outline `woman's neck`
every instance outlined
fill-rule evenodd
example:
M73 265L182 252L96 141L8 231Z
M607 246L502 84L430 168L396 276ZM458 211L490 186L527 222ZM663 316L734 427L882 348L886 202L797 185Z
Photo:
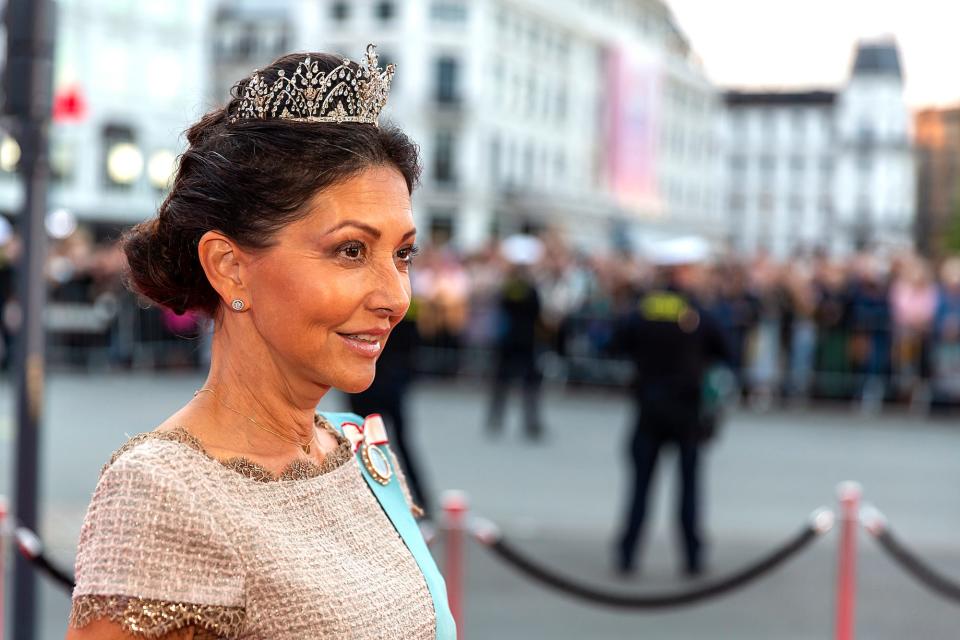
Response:
M269 456L281 456L296 446L309 444L314 436L314 417L317 405L328 388L302 382L286 370L261 340L236 338L227 326L220 326L213 336L210 371L202 387L211 391L197 394L191 403L209 418L208 423L216 433L207 434L216 441L210 443L221 448Z

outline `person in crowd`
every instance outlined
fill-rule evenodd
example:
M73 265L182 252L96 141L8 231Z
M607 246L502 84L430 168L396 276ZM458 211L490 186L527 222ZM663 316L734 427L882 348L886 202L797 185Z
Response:
M908 397L913 407L919 410L928 409L931 397L929 387L931 338L939 293L929 266L917 256L909 256L903 262L897 276L891 285L889 294L892 320L893 361L895 368L897 389Z
M718 323L725 336L731 357L731 365L742 394L749 395L750 387L748 352L749 339L757 329L760 315L760 301L752 292L749 286L749 279L744 266L731 261L716 267L714 271L717 295L710 308L711 313Z
M702 408L705 376L711 364L718 361L731 365L732 357L719 325L694 299L690 292L696 288L702 256L698 251L687 251L680 248L658 256L657 261L665 271L663 283L643 293L634 309L619 322L613 343L615 352L629 357L635 365L634 390L637 414L628 448L632 470L632 481L616 547L615 566L619 574L628 575L636 570L638 548L648 508L648 498L659 453L667 446L677 447L680 470L679 512L685 575L696 576L704 571L704 543L700 519L700 482L701 448L712 436L716 425L706 420Z
M449 246L429 248L424 261L424 268L417 270L415 288L418 304L422 311L418 318L418 327L425 346L430 348L432 371L442 375L454 375L458 372L460 351L469 316L470 281L465 268Z
M573 254L560 235L554 230L547 234L543 261L535 276L536 286L542 301L542 311L541 316L545 332L544 341L550 354L545 373L553 378L564 378L566 373L563 363L567 355L567 343L571 329L570 321L574 313L582 307L586 297L586 281L575 262Z
M781 326L781 347L784 354L783 359L785 363L783 395L795 401L802 400L808 397L813 374L816 339L816 325L814 319L817 302L817 292L814 284L812 271L806 260L798 259L793 261L793 266L783 272L781 290L782 301Z
M848 393L848 383L850 376L848 337L849 290L843 265L822 254L815 258L814 273L814 285L816 300L816 307L813 317L816 327L816 341L814 357L815 380L811 391L823 397L840 397Z
M874 255L862 254L854 264L854 279L850 286L848 319L850 334L850 354L851 368L856 377L855 385L856 395L862 411L872 414L880 410L887 394L890 369L891 343L891 318L888 280L884 265Z
M443 582L413 518L402 475L386 445L382 422L372 417L316 412L317 403L332 388L358 393L370 386L385 343L410 306L410 265L417 248L410 198L420 172L416 146L400 129L378 123L394 68L380 69L372 44L361 63L322 53L286 55L236 85L228 105L211 111L192 127L171 188L156 217L131 229L123 238L131 285L143 296L178 313L196 310L214 319L212 359L206 381L187 402L153 430L127 440L104 467L81 530L68 640L130 638L301 638L453 640L456 634Z
M464 260L466 273L470 281L470 298L468 302L470 311L464 333L464 344L467 349L479 352L487 349L495 342L499 312L499 292L506 266L497 242L491 241L479 250L467 255Z
M951 257L944 261L940 268L940 286L937 306L933 324L932 373L934 380L932 387L937 397L932 399L947 402L960 402L960 257Z
M514 236L504 248L505 257L511 265L501 286L499 297L499 311L496 344L496 363L487 415L486 427L489 434L495 436L502 432L507 393L512 380L519 379L522 385L524 417L524 433L529 440L536 441L543 437L543 427L540 410L541 373L538 368L537 357L541 346L542 318L542 302L530 267L541 258L542 248L532 236Z
M781 324L782 303L780 281L781 267L765 252L753 260L750 266L751 287L758 300L758 320L756 328L749 336L749 350L750 405L756 410L765 411L771 408L776 397L782 377Z

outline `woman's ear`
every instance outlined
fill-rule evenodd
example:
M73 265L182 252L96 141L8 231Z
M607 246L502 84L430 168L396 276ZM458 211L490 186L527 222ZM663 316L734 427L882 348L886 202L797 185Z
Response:
M198 257L205 274L212 287L216 290L222 300L229 306L234 299L242 299L246 300L244 284L241 275L241 267L242 251L234 241L220 232L211 230L203 234L198 243Z

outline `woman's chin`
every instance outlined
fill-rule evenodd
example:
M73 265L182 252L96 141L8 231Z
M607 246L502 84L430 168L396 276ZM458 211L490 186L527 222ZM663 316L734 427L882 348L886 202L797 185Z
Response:
M372 374L368 376L358 376L343 380L339 384L333 385L341 391L345 393L352 394L360 393L368 389L373 382L374 378Z

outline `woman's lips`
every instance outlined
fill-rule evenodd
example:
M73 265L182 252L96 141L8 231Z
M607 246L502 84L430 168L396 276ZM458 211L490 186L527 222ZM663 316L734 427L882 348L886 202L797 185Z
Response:
M374 358L380 354L385 336L378 336L359 334L348 335L346 334L338 334L347 346L360 355L370 358Z

